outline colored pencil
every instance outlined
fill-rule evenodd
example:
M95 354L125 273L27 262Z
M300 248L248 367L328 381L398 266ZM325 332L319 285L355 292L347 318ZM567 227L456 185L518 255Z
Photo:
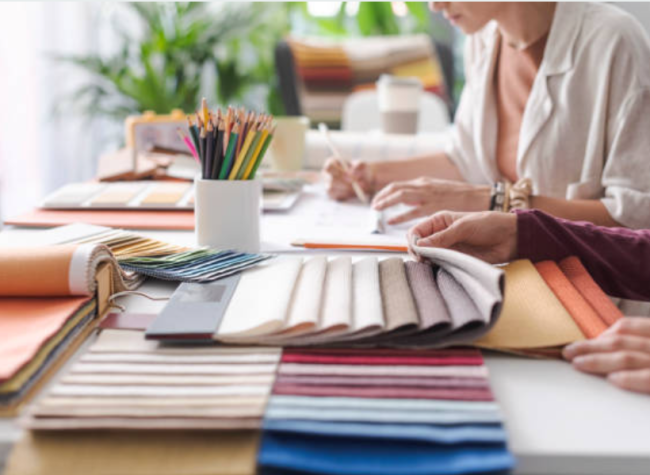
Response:
M267 137L263 147L259 155L250 175L249 179L253 180L260 165L273 138L275 131L276 127L274 125L272 129L269 133Z
M231 170L239 131L239 125L236 123L232 130L229 142L228 147L222 167L218 178L222 180L227 178L230 170Z

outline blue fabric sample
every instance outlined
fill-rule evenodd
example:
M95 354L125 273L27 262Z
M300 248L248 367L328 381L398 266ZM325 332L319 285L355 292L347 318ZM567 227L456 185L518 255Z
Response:
M258 456L258 463L262 469L273 469L280 473L284 470L299 473L345 475L455 475L507 471L513 467L515 461L504 444L485 445L475 444L464 444L456 446L443 446L421 442L344 437L325 437L312 435L284 433L265 431L262 437L261 447Z
M507 440L507 434L500 424L444 426L421 424L384 424L362 423L344 423L328 421L294 420L277 420L265 419L263 429L265 431L285 432L298 434L343 437L398 440L417 440L441 444L477 443L498 444L505 444Z

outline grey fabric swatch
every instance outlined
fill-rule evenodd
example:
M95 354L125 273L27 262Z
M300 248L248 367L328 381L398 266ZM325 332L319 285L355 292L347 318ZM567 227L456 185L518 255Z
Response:
M420 330L428 329L441 324L449 324L451 321L445 302L442 297L436 281L432 265L422 262L408 261L405 265L407 278L415 301L419 316L420 324Z

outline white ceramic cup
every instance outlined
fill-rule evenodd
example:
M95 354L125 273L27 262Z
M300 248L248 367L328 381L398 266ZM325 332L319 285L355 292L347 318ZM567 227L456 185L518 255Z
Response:
M308 117L300 116L285 116L283 117L276 117L274 120L277 126L271 143L267 152L272 169L280 171L297 171L302 169L305 151L306 134L311 122Z
M423 87L422 82L417 78L406 78L396 77L383 74L377 82L378 105L381 117L382 129L384 133L395 134L416 134L418 129L418 120L421 94Z
M223 250L234 250L255 253L260 252L260 223L262 184L260 180L210 180L198 178L195 181L195 231L198 245Z

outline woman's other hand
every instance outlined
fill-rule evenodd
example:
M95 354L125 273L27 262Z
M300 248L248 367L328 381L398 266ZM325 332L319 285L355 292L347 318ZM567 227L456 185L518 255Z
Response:
M449 212L445 211L437 213L427 218L409 230L408 241L410 246L415 245L423 247L437 247L456 250L493 264L508 262L516 258L517 250L517 216L511 213L491 212L469 213Z
M577 342L566 347L563 352L563 356L577 369L583 372L605 376L610 383L623 389L641 393L650 394L650 317L626 317L621 319L595 339Z
M360 161L352 161L348 168L338 157L331 157L326 162L323 168L323 173L325 181L327 192L330 197L337 200L344 200L356 197L352 182L354 180L358 183L366 194L371 196L373 192L373 187L370 167L366 162Z
M392 183L384 188L374 197L372 205L376 210L383 210L399 204L405 204L414 208L387 221L389 225L395 225L426 216L439 211L460 211L464 212L488 210L491 192L490 187L485 185L474 185L463 182L444 180L427 177L422 177L414 180Z

